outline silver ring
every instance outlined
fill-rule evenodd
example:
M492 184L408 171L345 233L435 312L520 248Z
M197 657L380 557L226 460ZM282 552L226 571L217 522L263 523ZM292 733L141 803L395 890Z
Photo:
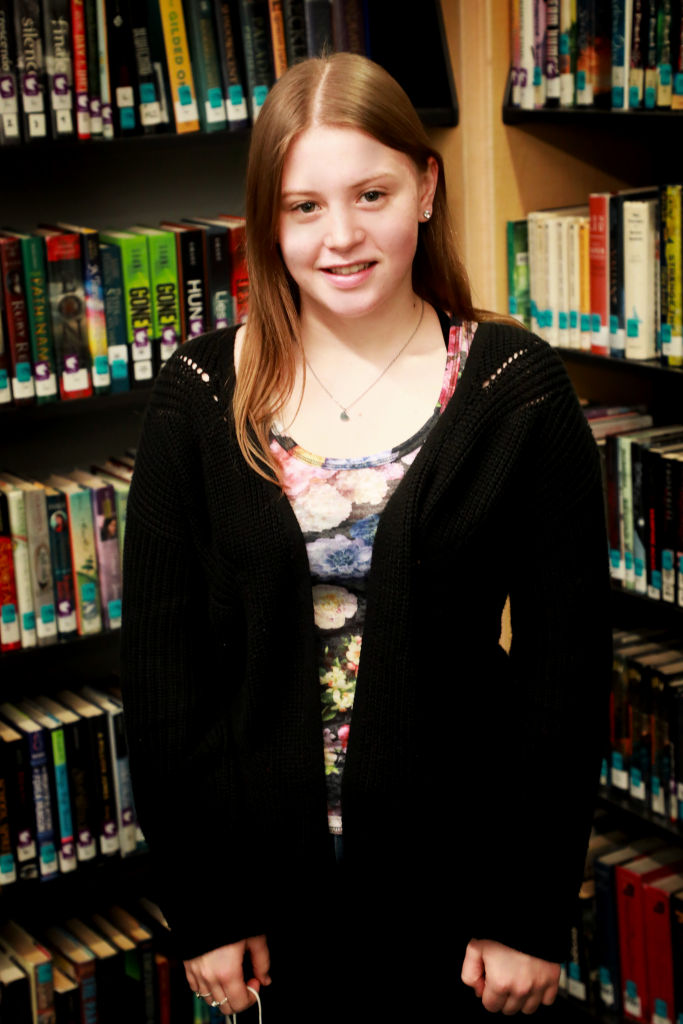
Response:
M223 1005L228 1001L228 997L225 997L221 1002L216 1005L221 1006Z
M198 998L208 998L209 996L213 996L211 992L204 994L196 990L195 995Z
M214 999L210 1005L213 1008L217 1007L221 1004Z

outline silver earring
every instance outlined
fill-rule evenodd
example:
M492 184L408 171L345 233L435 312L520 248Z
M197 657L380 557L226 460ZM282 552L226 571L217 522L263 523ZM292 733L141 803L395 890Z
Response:
M423 215L426 220L429 220L431 216L431 210L425 210L423 214Z

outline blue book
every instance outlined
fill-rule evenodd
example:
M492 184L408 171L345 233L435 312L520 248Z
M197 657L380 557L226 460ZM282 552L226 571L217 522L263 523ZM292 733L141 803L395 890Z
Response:
M130 390L128 361L129 357L129 350L126 327L126 314L120 249L116 246L100 243L107 341L111 378L111 392L116 393Z
M622 1008L617 910L617 900L615 886L615 868L666 846L665 841L654 837L646 837L630 844L612 849L596 859L593 866L594 871L596 907L597 960L599 972L599 994L602 1004L614 1013L620 1013Z
M58 878L59 868L55 843L55 832L54 828L45 733L41 726L18 708L6 701L0 707L0 712L18 731L29 737L30 765L33 797L36 817L36 833L39 867L39 875L42 882Z

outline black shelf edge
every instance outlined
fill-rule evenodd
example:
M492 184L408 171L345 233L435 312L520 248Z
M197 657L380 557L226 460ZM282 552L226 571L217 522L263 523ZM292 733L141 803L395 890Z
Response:
M423 125L430 127L454 127L458 125L459 121L459 109L456 105L452 107L422 108L416 108L416 111Z
M7 424L16 424L49 418L94 413L109 413L126 407L145 407L152 391L152 386L113 394L66 400L59 400L51 403L19 405L10 404L0 407L0 430Z
M589 107L523 109L505 103L502 111L503 123L507 125L534 124L546 123L598 128L611 127L623 127L629 129L636 127L653 127L669 120L680 119L683 115L683 111L663 110L617 110Z
M646 595L625 589L613 581L612 586L612 622L622 628L635 628L639 626L668 629L675 635L680 633L683 643L683 609L674 603L651 599Z
M68 140L51 140L2 146L3 160L11 158L12 154L24 153L44 155L48 153L61 154L71 152L84 153L95 146L99 150L112 146L135 148L176 147L200 145L206 146L220 145L226 142L242 143L249 140L251 132L250 128L230 131L223 129L213 132L191 132L179 134L174 132L156 134L127 136L105 139L100 137L87 140L72 139Z
M679 377L683 380L683 367L664 366L658 359L646 360L636 360L600 355L588 351L563 347L556 347L556 351L566 360L579 363L622 371L656 373L662 373Z
M58 641L50 645L25 648L0 653L0 673L4 674L9 669L24 668L34 670L44 661L46 669L51 667L57 659L70 658L75 655L93 654L118 650L120 629L116 629L79 637L72 640Z
M611 812L623 820L627 831L629 824L632 832L636 828L639 832L656 835L674 844L683 844L683 824L670 821L666 816L654 813L645 803L636 803L627 795L621 795L612 787L599 787L597 799L597 806Z

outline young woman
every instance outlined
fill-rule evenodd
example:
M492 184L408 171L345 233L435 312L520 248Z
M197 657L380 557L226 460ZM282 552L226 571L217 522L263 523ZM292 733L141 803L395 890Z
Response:
M125 545L122 679L137 811L155 859L161 899L194 993L227 1014L252 1006L260 989L265 1021L384 1021L399 1012L434 1021L460 1007L459 1021L491 1011L532 1013L555 998L583 865L598 778L611 657L609 572L598 452L560 359L547 344L512 323L474 309L450 224L442 166L402 89L382 69L362 57L340 54L296 65L273 87L253 131L246 188L250 310L247 326L208 334L183 345L158 376L144 425L129 502ZM498 642L508 597L513 638L509 652Z

